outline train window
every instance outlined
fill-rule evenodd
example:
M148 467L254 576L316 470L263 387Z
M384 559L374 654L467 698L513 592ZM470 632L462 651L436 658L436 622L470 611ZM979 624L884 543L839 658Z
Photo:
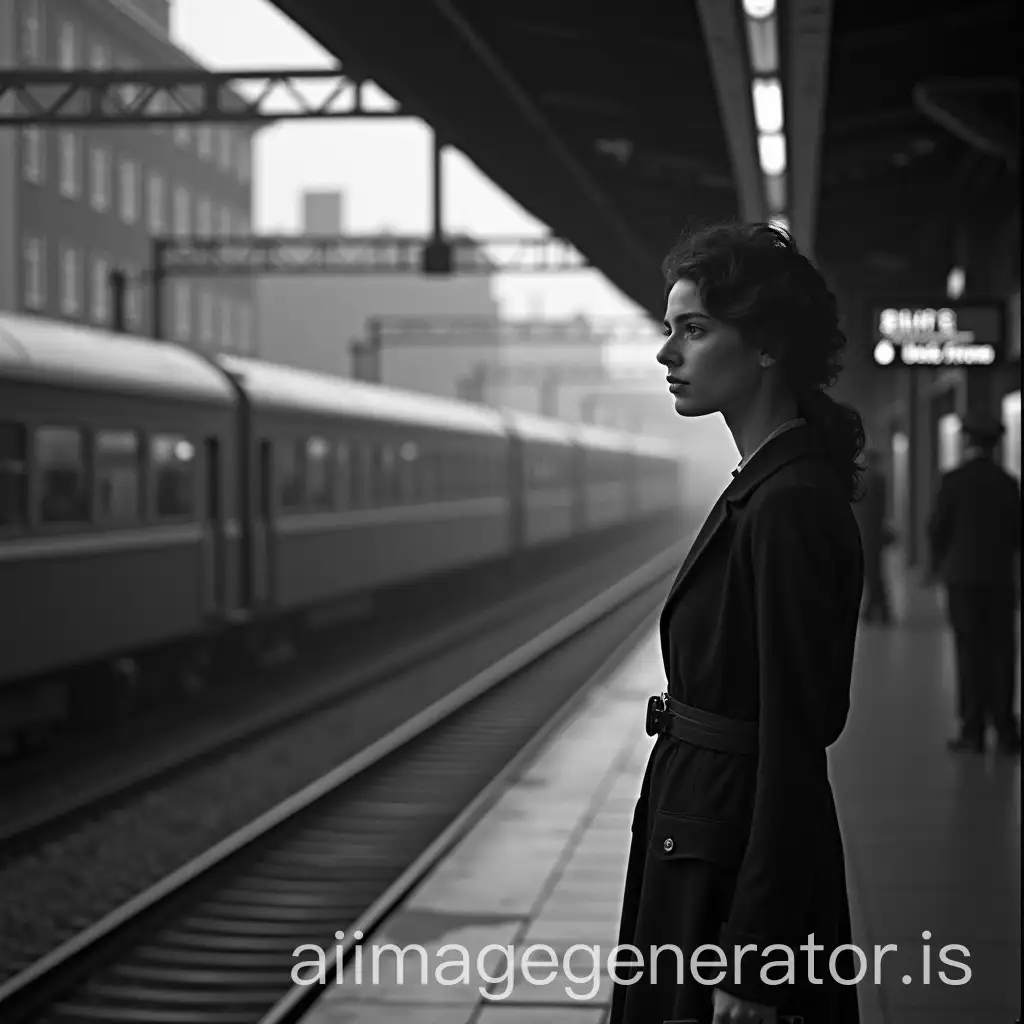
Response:
M302 506L304 502L304 491L305 447L302 441L291 440L278 442L278 474L281 507L294 509Z
M417 465L420 455L419 447L415 442L407 441L400 445L398 449L399 499L403 504L412 504L418 499L418 469Z
M194 514L195 498L195 473L196 453L194 445L182 435L154 435L150 440L150 461L153 478L154 511L157 518L188 516Z
M370 460L372 452L367 442L358 439L350 442L349 447L350 493L350 507L355 508L366 508L372 505L370 485Z
M416 500L421 503L427 503L437 500L436 469L436 452L428 445L418 447L417 457L412 466L415 484Z
M11 423L0 423L0 528L25 525L26 517L27 489L26 483L27 477L27 432L23 425Z
M458 497L458 471L457 454L448 449L443 449L439 454L441 489L441 494L444 500L451 500Z
M319 509L328 509L332 507L333 485L331 469L331 443L323 437L314 436L307 439L305 447L307 496L310 506Z
M95 438L95 473L97 493L97 514L103 522L123 522L135 520L139 513L140 475L139 440L136 433L131 431L99 431Z
M41 427L36 432L36 454L40 477L40 520L45 523L87 522L89 518L89 500L84 432L76 428L60 427Z
M482 451L477 450L474 454L475 470L475 486L477 496L482 497L488 495L489 485L488 477L489 471L486 454Z
M351 508L355 506L353 491L353 469L350 448L350 442L342 440L337 443L335 460L336 464L336 491L338 498L338 504L341 509Z
M398 463L397 452L394 446L388 443L381 443L377 449L377 468L375 490L378 506L394 505L398 499Z
M477 451L470 449L465 449L462 456L465 468L465 493L467 498L476 498L480 492L480 477L481 469Z

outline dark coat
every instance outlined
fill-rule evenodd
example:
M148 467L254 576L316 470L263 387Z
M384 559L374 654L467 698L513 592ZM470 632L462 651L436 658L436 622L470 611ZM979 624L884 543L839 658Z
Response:
M854 515L860 529L865 556L869 558L878 558L889 537L887 522L887 481L884 473L876 469L869 469L864 475L864 493L862 499L853 506Z
M1015 478L990 459L982 457L970 460L943 476L929 521L929 535L933 571L950 585L988 587L1010 590L1020 584L1014 579L1015 557L1020 550L1021 495L1019 485Z
M782 433L759 450L719 498L686 557L661 615L661 643L670 696L688 705L727 718L757 722L757 754L723 753L660 735L651 755L635 812L619 942L636 946L649 965L651 945L677 945L687 960L683 984L677 985L675 953L659 956L657 981L615 986L610 1024L651 1024L687 1018L710 1022L713 987L693 981L688 966L697 946L714 943L729 957L728 973L718 986L736 995L778 1007L780 1013L802 1014L807 1024L854 1024L859 1020L856 988L831 984L827 961L833 948L851 941L843 848L827 770L826 750L841 734L848 714L853 654L863 582L863 560L859 532L841 482L821 456L809 427L799 426ZM783 959L776 949L763 958L760 952L776 942L794 950L796 986L764 986L760 979L762 965ZM807 952L799 949L811 932L825 951L815 953L813 976L827 983L807 986ZM734 982L735 945L757 945L758 950L743 955L741 983ZM837 969L842 977L855 977L858 968L840 956ZM783 978L785 967L773 968L768 980ZM718 966L701 972L708 981L721 971Z

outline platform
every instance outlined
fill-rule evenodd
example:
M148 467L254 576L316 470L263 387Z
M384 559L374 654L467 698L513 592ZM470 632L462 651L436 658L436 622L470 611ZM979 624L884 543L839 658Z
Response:
M861 1024L1010 1024L1020 1012L1020 762L949 754L943 744L953 729L953 651L934 595L901 582L893 598L902 625L889 630L865 626L858 640L853 711L847 730L831 755L831 771L845 839L856 943L870 953L867 978L860 986ZM303 1024L602 1024L607 1016L611 985L588 952L578 950L568 964L573 977L534 965L532 985L517 966L509 984L505 953L492 949L479 971L476 957L490 944L514 947L517 957L534 942L551 947L560 962L573 944L599 945L601 965L614 945L633 807L651 743L641 730L644 700L663 678L656 632L653 628L445 861L434 871L372 941L425 948L428 983L421 984L420 954L406 952L404 982L398 984L394 953L381 956L378 983L374 985L367 948L361 984L350 969L341 984L330 983ZM969 948L972 980L958 988L940 983L938 969L957 980L963 973L939 962L939 949L952 942ZM439 949L457 943L472 957L466 984L452 966L441 976L461 983L441 986L435 967L462 954ZM873 984L872 946L898 945L884 960L881 985ZM931 932L931 985L921 981L924 932Z

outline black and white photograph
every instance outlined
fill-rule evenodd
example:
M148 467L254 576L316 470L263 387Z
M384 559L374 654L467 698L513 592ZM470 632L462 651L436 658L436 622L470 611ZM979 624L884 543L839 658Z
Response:
M0 1019L6 1024L1021 1024L1021 444L1020 19L1016 0L519 0L0 0Z

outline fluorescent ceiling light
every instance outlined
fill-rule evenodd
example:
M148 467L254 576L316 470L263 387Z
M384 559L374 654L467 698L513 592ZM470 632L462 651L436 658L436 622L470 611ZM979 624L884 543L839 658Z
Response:
M760 135L758 141L760 163L763 173L767 175L780 175L786 171L786 147L784 134L779 133Z
M756 123L759 132L769 134L781 132L783 127L783 101L781 84L777 78L758 78L752 84L752 93Z

